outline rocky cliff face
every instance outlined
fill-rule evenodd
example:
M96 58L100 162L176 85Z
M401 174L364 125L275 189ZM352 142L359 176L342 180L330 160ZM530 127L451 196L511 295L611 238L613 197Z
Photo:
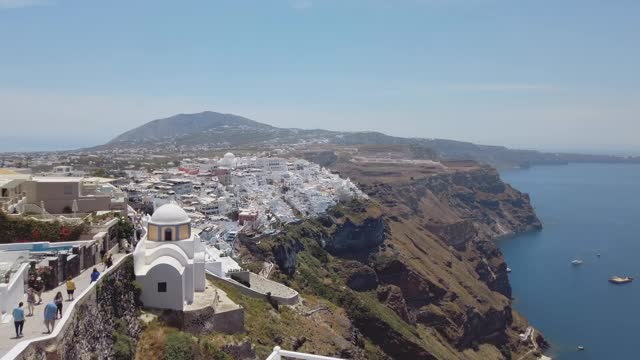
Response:
M339 166L338 171L358 182L372 200L365 204L357 203L337 206L326 218L307 222L290 229L272 242L272 251L263 251L261 257L272 256L279 267L281 281L287 282L302 292L322 296L343 307L357 329L388 356L400 359L503 359L526 352L516 336L527 324L522 320L515 321L510 299L511 291L502 254L492 241L497 237L541 228L527 196L502 182L494 169L471 164L433 173L419 168L389 169L373 168L371 163L361 167L352 163Z

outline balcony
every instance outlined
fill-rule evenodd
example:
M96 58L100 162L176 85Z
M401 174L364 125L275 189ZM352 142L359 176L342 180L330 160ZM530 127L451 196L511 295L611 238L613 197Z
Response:
M273 351L270 355L266 360L283 360L290 359L313 360L342 360L342 359L311 354L289 351L285 350L281 350L280 347L276 346Z

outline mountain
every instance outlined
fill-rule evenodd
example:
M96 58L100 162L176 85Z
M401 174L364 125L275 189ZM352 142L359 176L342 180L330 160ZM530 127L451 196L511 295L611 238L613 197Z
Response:
M640 163L640 157L624 157L608 155L595 155L560 153L548 153L530 150L515 150L500 146L479 145L467 142L441 139L411 138L396 137L377 132L364 131L354 132L346 132L315 129L279 128L235 115L207 111L194 114L181 114L162 119L154 120L120 135L106 144L92 149L105 149L117 147L150 147L166 149L177 147L202 146L213 148L226 148L254 146L300 144L355 145L395 145L412 147L413 153L420 152L420 158L458 160L474 160L492 165L499 168L516 166L523 167L545 164L565 164L573 162L624 163Z
M146 146L169 145L213 145L234 147L235 146L273 144L291 144L305 141L336 144L405 144L415 142L409 139L389 136L378 132L344 132L315 129L280 128L258 122L236 115L207 111L202 113L190 114L181 114L162 119L154 120L120 135L109 142L104 146Z
M191 114L179 114L167 118L154 120L143 125L128 131L116 137L108 144L137 143L154 142L175 139L187 140L191 137L197 136L218 129L227 131L240 130L250 130L269 132L275 129L274 127L264 124L239 116L206 111L201 113Z

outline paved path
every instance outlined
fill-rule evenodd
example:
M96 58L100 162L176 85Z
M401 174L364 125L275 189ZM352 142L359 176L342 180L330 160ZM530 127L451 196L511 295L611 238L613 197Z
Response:
M536 342L534 337L535 331L536 330L532 328L532 330L530 336L531 341L534 347L534 348L529 351L520 357L518 360L522 360L526 358L529 354L533 353L533 352L538 350L538 346Z
M67 302L66 284L62 283L61 285L52 290L42 293L42 304L34 306L34 316L27 317L23 329L23 337L19 338L15 338L15 329L13 319L8 323L4 323L0 324L0 357L4 356L8 351L21 341L29 339L32 339L46 335L46 328L44 324L44 308L46 304L53 301L55 295L58 291L62 292L63 296L65 300L63 304L63 316L67 311L71 302ZM76 301L80 295L88 286L90 282L90 276L93 266L83 272L74 279L76 286L75 297ZM125 254L117 253L113 255L114 263L117 263ZM24 304L25 315L28 314L26 295L25 293L23 300ZM95 267L102 273L104 268L104 264L99 264ZM56 321L56 327L60 326L59 321Z

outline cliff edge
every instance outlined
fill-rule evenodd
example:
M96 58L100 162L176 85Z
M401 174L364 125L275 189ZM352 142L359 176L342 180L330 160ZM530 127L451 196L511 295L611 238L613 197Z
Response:
M530 349L517 338L529 324L511 309L511 292L504 259L492 240L498 237L542 228L528 197L501 181L495 169L473 163L450 163L438 168L417 164L380 164L339 161L333 166L342 176L352 178L371 199L342 203L330 210L326 216L289 226L276 237L261 240L259 245L250 239L243 241L246 261L272 261L278 265L273 278L295 288L302 294L321 298L344 310L353 328L365 341L336 349L335 354L344 357L376 359L509 359L525 353Z

